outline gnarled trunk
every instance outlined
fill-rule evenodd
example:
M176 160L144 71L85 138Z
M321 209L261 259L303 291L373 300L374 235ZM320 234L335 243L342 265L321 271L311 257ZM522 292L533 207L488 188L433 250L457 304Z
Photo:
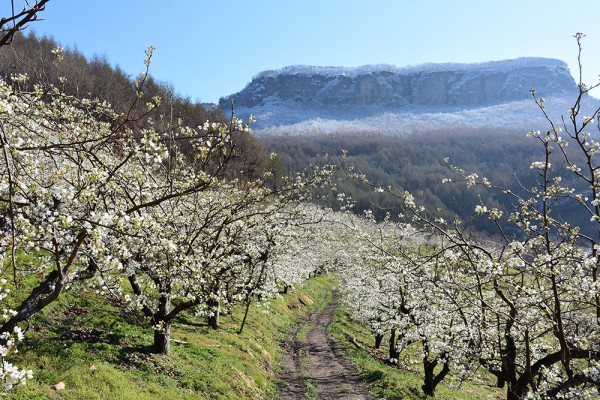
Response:
M153 349L155 353L164 354L170 354L170 344L169 346L171 321L168 317L171 305L171 297L169 293L164 293L159 299L158 309L154 316L154 322L157 326L154 330L154 340Z
M80 248L82 244L87 236L87 232L80 232L67 259L66 263L60 272L57 270L52 270L37 287L32 290L30 294L19 306L15 308L16 314L0 326L0 333L7 332L12 332L19 323L24 321L28 321L35 315L57 299L64 289L67 281L77 282L92 278L96 273L98 267L94 261L90 261L86 269L73 272L69 270L74 264Z
M432 397L434 396L435 389L440 382L447 376L450 371L449 364L449 357L447 353L443 353L432 361L430 361L427 355L428 351L427 344L424 344L424 354L423 358L424 376L424 382L422 389L425 394ZM443 366L441 371L436 376L435 371L435 367L437 366L440 359L443 360Z
M0 332L12 332L19 322L26 321L32 317L57 298L62 291L63 286L58 271L54 270L48 274L45 280L39 284L23 302L19 306L16 310L17 314L1 325Z
M170 354L170 333L171 323L164 323L162 329L155 329L154 333L153 352L160 354Z

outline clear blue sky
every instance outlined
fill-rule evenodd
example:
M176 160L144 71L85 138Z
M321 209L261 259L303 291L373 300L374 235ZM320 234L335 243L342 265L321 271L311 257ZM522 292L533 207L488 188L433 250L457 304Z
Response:
M45 11L40 16L45 19L30 26L37 33L51 36L65 47L75 47L89 57L94 54L103 56L132 76L143 70L144 49L149 45L157 47L150 73L158 80L172 84L178 93L197 101L217 102L220 97L239 91L260 71L292 65L344 66L349 67L371 64L391 64L399 67L430 62L479 62L530 56L561 58L575 71L577 50L572 34L579 31L586 33L583 58L587 83L598 79L600 72L600 0L582 0L574 2L566 0L238 0L50 0ZM10 0L0 0L0 15L7 15Z

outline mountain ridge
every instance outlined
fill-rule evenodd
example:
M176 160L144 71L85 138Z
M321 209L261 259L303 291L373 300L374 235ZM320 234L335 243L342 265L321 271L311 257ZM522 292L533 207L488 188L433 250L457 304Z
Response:
M220 105L225 111L233 100L237 115L243 117L253 114L259 119L254 129L261 134L303 134L305 121L315 133L325 133L340 129L351 130L359 126L373 126L372 130L399 131L432 124L438 126L449 120L454 124L477 125L488 124L492 125L508 123L512 128L536 128L529 125L537 109L531 97L531 89L535 89L538 96L558 99L557 109L548 108L553 116L564 112L566 101L578 93L578 87L565 62L552 58L525 57L517 59L467 64L449 63L425 64L400 68L387 65L374 65L352 68L342 67L292 66L260 72L240 92L221 98ZM497 105L501 107L504 117L498 115ZM532 124L537 126L541 119Z
M314 74L329 75L340 75L355 76L361 74L377 72L391 72L403 74L418 72L452 71L468 69L483 71L489 70L496 71L505 70L516 66L521 67L533 67L553 65L560 67L568 66L565 62L559 59L539 57L520 57L515 59L511 59L469 63L456 63L452 62L442 63L426 63L401 67L389 64L368 64L356 67L330 66L296 65L287 66L279 69L262 71L252 78L274 77L280 75L310 75Z

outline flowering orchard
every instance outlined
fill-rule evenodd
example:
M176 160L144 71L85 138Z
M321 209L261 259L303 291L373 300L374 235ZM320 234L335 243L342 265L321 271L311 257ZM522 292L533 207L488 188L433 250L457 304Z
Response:
M293 197L298 194L294 185L274 190L263 187L257 182L247 183L241 187L235 182L225 183L221 182L202 192L167 200L159 206L139 214L141 219L133 222L133 227L111 252L123 269L122 273L98 277L97 288L108 296L116 296L124 306L132 311L140 309L151 322L154 330L154 349L158 352L169 352L169 335L172 322L181 312L192 311L206 318L209 326L218 330L220 314L231 312L232 307L240 304L246 307L246 314L240 327L242 331L250 305L254 302L267 306L267 301L279 295L280 287L289 286L304 280L320 266L310 262L314 250L307 250L301 255L306 259L300 264L300 254L292 247L299 243L304 243L316 228L317 223ZM294 225L307 224L308 230L299 231ZM133 295L121 289L129 285ZM294 263L286 264L284 260L294 259ZM298 278L290 278L293 272Z
M153 351L168 354L173 320L184 311L199 314L213 329L219 329L219 316L240 305L247 311L239 328L242 332L251 303L268 308L268 301L323 270L338 270L349 313L370 327L377 347L388 336L390 362L402 365L408 352L421 354L424 394L433 395L438 384L447 379L461 382L482 373L494 376L498 387L507 387L507 399L597 398L600 394L600 285L598 281L600 239L599 110L582 116L582 106L591 88L580 81L578 94L567 116L557 123L546 116L544 100L531 93L549 125L548 131L529 133L540 145L540 159L530 165L538 183L514 192L449 163L453 177L445 183L464 182L467 187L495 191L514 200L512 209L501 209L491 204L473 204L475 218L488 218L498 230L494 240L480 240L462 221L436 218L410 194L391 187L374 189L403 203L402 213L376 223L371 212L359 218L346 212L330 213L304 202L319 186L329 183L334 167L314 168L310 174L287 178L236 170L237 140L249 127L234 117L227 123L207 122L195 128L154 114L162 100L158 97L147 99L144 93L148 69L134 83L136 95L129 110L118 114L107 102L73 98L52 85L28 84L26 75L13 76L9 82L0 81L0 139L2 146L0 169L0 301L4 302L0 327L1 377L5 391L32 378L32 371L18 367L17 342L22 340L32 318L69 289L89 288L147 319L154 336ZM560 217L565 205L586 216L587 224L575 224ZM353 200L340 192L338 198L348 210ZM145 64L149 68L153 50L149 47ZM369 184L367 179L350 170L352 176ZM575 35L580 51L583 34ZM54 52L58 63L62 53L59 47Z
M445 181L464 181L468 187L480 187L513 197L513 209L503 210L484 204L474 205L474 214L479 218L489 218L498 229L494 240L480 240L460 221L447 222L433 216L408 193L389 188L375 188L402 201L404 225L385 222L358 237L361 243L360 264L344 269L343 277L348 306L355 318L369 325L379 344L384 333L390 333L390 358L397 363L406 347L417 346L422 356L424 378L423 391L433 396L436 385L449 375L461 380L484 371L495 376L498 387L507 387L507 399L599 398L600 392L600 285L598 281L600 232L600 167L598 163L600 126L598 122L599 109L588 115L582 115L582 104L591 88L580 81L578 95L568 115L559 124L548 118L549 129L545 132L531 132L529 136L540 143L541 159L531 165L531 173L536 174L537 182L533 187L523 187L519 193L497 186L488 180L449 164L451 171L457 176ZM575 225L561 218L561 208L567 205L589 216L587 225ZM544 101L532 91L533 99L545 116ZM357 178L369 183L364 177L350 171ZM576 36L581 53L581 33ZM422 245L423 238L428 238L427 246Z
M3 219L0 242L3 256L3 273L18 287L27 283L28 296L7 315L0 329L3 335L8 335L53 301L66 289L98 274L118 273L124 268L113 252L135 223L140 223L141 213L170 199L205 190L213 185L214 178L232 153L227 146L231 132L227 126L213 126L197 130L181 127L164 132L153 130L134 131L128 127L128 120L112 111L108 105L96 101L78 100L61 94L58 89L37 86L35 92L25 93L17 88L27 77L18 76L10 83L0 82L0 124L2 147L0 194ZM194 161L188 162L176 151L178 141L192 142L196 148ZM19 262L18 254L28 254L27 263ZM41 277L33 287L29 278L33 276ZM148 111L156 105L149 102Z
M36 84L33 91L22 90L28 76L14 76L11 82L0 82L0 135L2 146L2 162L0 166L0 206L2 210L0 238L3 285L2 300L6 304L0 329L3 364L2 377L7 390L31 377L32 372L19 369L3 358L16 353L15 343L22 338L30 319L69 289L90 287L133 311L138 310L147 318L154 332L154 351L168 353L171 322L182 311L195 311L207 317L212 327L217 328L219 314L237 304L265 303L278 294L278 286L292 286L320 267L314 263L292 262L290 254L300 255L296 244L314 234L317 211L306 209L300 203L312 189L327 182L333 169L328 166L313 169L310 174L281 180L273 186L269 172L252 181L233 180L228 169L236 157L236 138L248 130L248 126L233 117L229 123L206 123L194 129L165 118L149 118L162 101L157 96L149 100L142 115L134 114L143 99L147 69L135 83L136 96L128 113L116 113L109 104L95 100L80 100L64 94L55 86ZM9 283L19 289L19 298L10 296ZM149 47L145 64L149 67L153 51ZM59 47L54 53L60 62L61 51ZM281 259L284 270L274 264Z

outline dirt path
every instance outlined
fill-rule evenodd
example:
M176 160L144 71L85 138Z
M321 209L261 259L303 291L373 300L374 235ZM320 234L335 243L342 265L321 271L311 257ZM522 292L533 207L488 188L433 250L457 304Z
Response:
M281 378L284 383L279 391L279 395L282 400L320 399L324 400L333 399L346 399L350 400L373 399L368 394L366 387L361 381L356 371L350 364L346 357L343 347L329 336L327 330L333 319L333 315L337 305L337 297L334 291L331 301L324 310L311 313L306 319L293 328L288 339L283 346L284 350L282 358L284 368Z

